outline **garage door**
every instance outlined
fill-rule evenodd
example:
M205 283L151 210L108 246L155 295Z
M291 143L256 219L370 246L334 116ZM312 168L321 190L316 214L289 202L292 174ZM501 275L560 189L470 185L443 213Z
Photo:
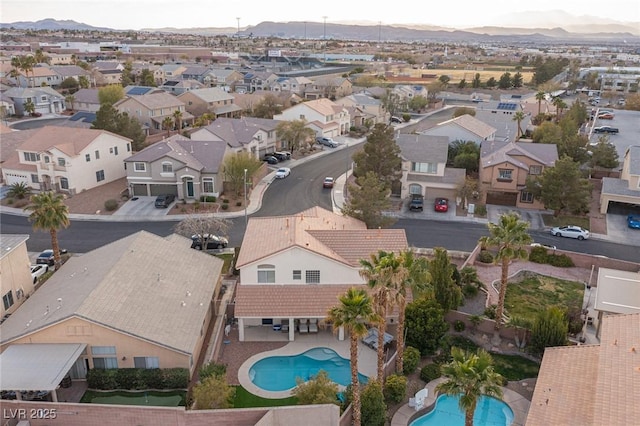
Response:
M500 205L509 206L516 206L517 202L518 193L502 192L488 192L487 197L486 204Z
M148 196L147 189L147 185L145 184L133 184L133 195L136 196Z
M453 202L455 201L455 191L447 189L437 188L426 188L426 198L430 199L441 198L446 198Z
M165 194L172 194L177 196L178 194L177 185L150 185L151 196L155 196Z

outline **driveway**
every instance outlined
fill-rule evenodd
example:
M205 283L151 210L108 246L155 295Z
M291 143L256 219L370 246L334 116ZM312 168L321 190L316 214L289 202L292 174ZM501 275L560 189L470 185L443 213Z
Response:
M640 248L640 230L629 228L626 221L627 217L626 215L612 214L606 214L607 228L607 232L608 240L616 242L620 242L624 244L633 245Z
M113 213L113 216L136 216L140 217L151 216L166 216L168 213L175 203L173 203L167 208L156 208L154 204L156 197L154 196L138 196L132 198L120 207L117 211Z
M520 218L530 224L530 229L535 230L544 229L545 225L541 215L544 211L536 210L518 209L513 207L494 205L487 205L487 217L490 223L498 223L500 215L515 211L520 215Z

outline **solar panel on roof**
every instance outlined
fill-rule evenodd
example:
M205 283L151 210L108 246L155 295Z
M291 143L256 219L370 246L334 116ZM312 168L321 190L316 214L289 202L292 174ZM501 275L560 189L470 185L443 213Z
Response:
M147 93L152 89L149 87L132 87L127 93L127 95L142 95Z

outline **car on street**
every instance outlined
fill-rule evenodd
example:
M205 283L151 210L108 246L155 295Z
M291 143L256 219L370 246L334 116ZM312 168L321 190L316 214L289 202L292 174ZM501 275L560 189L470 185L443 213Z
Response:
M582 240L588 239L590 235L589 231L580 227L576 226L568 225L570 226L553 227L550 232L553 235L559 237L567 237Z
M49 266L45 264L35 264L37 265L32 265L30 266L30 270L33 282L33 284L36 284L39 278L43 275L48 272L49 268Z
M219 236L212 234L205 234L206 246L206 250L220 249L228 247L228 239L224 237ZM196 234L191 236L192 243L191 245L191 249L202 250L202 239L199 234Z
M279 161L276 157L271 154L267 154L263 157L263 161L267 162L269 164L277 164Z
M401 118L393 116L390 118L390 122L396 124L400 124L404 122Z
M175 195L171 194L160 194L162 195L158 195L156 199L154 204L156 208L166 208L170 206L175 200Z
M640 215L629 214L627 217L627 223L629 228L636 229L640 229Z
M619 129L609 126L600 126L594 128L594 132L597 133L615 134L619 133Z
M424 199L424 197L420 194L412 194L409 206L409 210L412 211L423 211Z
M612 113L606 112L604 113L600 113L598 116L599 119L606 119L610 120L614 119L614 114Z
M282 167L277 170L275 174L275 178L280 179L286 178L286 177L290 175L291 171L291 169L286 167Z
M334 178L332 177L325 177L324 181L323 182L323 188L333 188L334 184Z
M332 139L327 137L319 137L316 139L319 144L333 148L336 148L338 145L338 143Z
M447 212L448 210L448 199L446 198L436 198L434 205L434 210L437 212Z

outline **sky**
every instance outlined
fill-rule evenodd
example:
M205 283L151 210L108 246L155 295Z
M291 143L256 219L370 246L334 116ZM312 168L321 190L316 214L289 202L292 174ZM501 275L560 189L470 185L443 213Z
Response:
M266 21L282 22L293 21L319 22L336 23L349 22L375 24L420 24L459 28L504 24L504 15L518 12L563 10L575 16L587 15L624 22L640 22L640 2L636 0L539 0L525 3L512 0L458 0L452 3L445 1L405 0L399 3L386 0L381 0L365 3L355 1L327 0L303 2L296 0L245 0L237 2L218 2L214 0L30 0L0 0L0 22L35 21L48 18L60 20L72 20L94 26L118 29L132 29L172 27L178 28L219 27L243 28Z

